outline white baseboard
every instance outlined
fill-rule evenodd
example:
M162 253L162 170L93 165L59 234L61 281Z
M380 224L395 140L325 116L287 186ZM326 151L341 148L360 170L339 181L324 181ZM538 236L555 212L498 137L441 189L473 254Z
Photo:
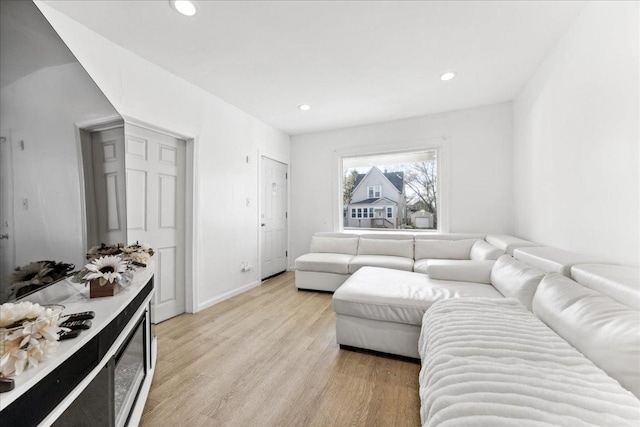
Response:
M198 304L198 311L203 310L223 301L245 292L260 285L262 283L259 281L255 281L239 288L229 291L218 296Z

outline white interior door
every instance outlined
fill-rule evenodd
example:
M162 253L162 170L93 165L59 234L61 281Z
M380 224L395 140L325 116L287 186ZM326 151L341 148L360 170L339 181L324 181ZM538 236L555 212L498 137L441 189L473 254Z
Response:
M10 275L15 266L15 251L13 219L13 195L12 158L11 142L8 132L2 131L0 134L0 302L3 302L9 295L9 285Z
M119 127L107 130L91 132L91 148L93 171L93 194L88 194L94 206L88 200L87 207L87 218L88 242L90 246L102 243L110 244L125 243L127 239L125 192L125 162L124 127Z
M261 280L286 270L287 264L287 223L288 215L287 211L288 199L287 183L288 179L287 165L263 156L261 160L261 168L262 172L261 183Z
M128 124L125 126L126 152L126 177L128 239L130 243L138 242L149 244L156 252L154 259L156 264L155 281L155 291L152 309L152 322L157 323L185 312L185 146L185 142L176 138Z

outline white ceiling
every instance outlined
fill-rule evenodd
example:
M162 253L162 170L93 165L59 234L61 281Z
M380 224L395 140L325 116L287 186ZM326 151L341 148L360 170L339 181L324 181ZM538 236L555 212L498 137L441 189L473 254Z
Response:
M177 14L166 1L93 1L46 1L55 8L125 48L212 93L267 123L289 134L298 134L461 109L513 100L545 55L579 13L585 2L567 1L435 1L411 2L389 1L246 1L197 1L198 14L190 18ZM459 75L450 82L440 82L439 75L448 70L455 70ZM310 104L312 109L305 113L296 108L301 104Z

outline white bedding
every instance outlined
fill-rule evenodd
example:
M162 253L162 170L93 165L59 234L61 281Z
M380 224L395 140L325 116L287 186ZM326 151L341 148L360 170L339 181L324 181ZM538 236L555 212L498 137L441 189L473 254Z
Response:
M432 426L583 426L640 426L640 401L555 333L514 299L472 298L461 298L436 302L424 315L419 347L422 364L420 380L421 416L423 425Z

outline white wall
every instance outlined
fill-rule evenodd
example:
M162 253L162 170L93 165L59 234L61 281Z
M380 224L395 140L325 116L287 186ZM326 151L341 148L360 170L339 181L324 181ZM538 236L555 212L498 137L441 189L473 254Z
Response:
M116 112L103 96L78 62L41 69L2 88L0 99L0 122L3 131L10 131L13 165L13 204L14 228L15 260L16 266L23 266L36 260L50 260L70 262L80 268L85 261L86 249L83 244L83 230L81 180L79 150L74 123L114 116ZM25 198L29 209L24 209L22 202Z
M588 2L579 16L542 63L514 102L515 233L521 237L547 245L598 256L613 262L637 265L640 257L639 248L639 108L638 25L639 21L638 2Z
M194 137L196 141L196 251L195 268L199 309L259 283L257 269L247 273L241 273L241 262L247 262L256 268L258 261L258 153L269 154L285 162L289 161L290 136L278 131L229 104L113 43L69 18L39 0L37 5L113 104L121 115L159 127L180 135ZM244 162L247 155L251 158L249 163ZM251 200L250 206L246 206L246 198Z
M447 223L449 232L511 233L513 228L512 145L512 107L511 102L484 107L304 135L293 136L291 144L291 261L308 250L312 234L317 231L333 231L339 228L339 200L337 153L353 153L361 149L398 150L442 144L442 171L445 175L445 197L448 201L448 212L442 220Z

